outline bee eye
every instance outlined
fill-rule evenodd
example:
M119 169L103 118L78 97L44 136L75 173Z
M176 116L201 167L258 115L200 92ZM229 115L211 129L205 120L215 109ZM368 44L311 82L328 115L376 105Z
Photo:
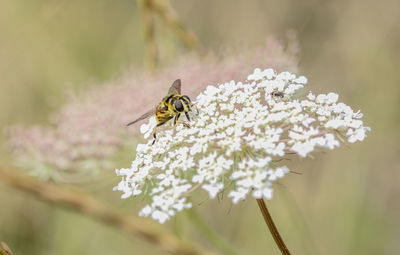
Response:
M176 100L175 104L175 108L178 112L182 112L184 109L183 105L182 104L181 100Z
M184 95L181 97L189 103L191 102L190 98L188 96Z

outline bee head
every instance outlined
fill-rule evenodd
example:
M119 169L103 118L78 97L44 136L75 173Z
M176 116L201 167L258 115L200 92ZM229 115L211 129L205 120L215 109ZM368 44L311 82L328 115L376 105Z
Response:
M188 111L191 104L191 102L188 96L185 95L180 98L176 100L174 105L176 110L179 112Z
M186 100L186 104L190 104L191 100L190 99L187 95L183 95L182 98L185 102Z
M184 107L182 103L182 101L183 100L179 99L177 100L176 100L174 105L176 110L179 112L180 112L184 111Z

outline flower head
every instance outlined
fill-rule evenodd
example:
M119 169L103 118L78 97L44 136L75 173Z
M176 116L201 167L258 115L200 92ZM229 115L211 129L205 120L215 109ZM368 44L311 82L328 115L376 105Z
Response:
M220 80L243 79L255 67L260 65L271 66L279 70L285 69L296 70L298 61L297 50L297 42L289 38L288 47L284 47L276 39L270 38L262 47L254 49L237 49L241 54L224 54L220 56L210 55L202 59L192 56L184 56L155 73L141 70L130 70L124 77L103 86L95 86L87 91L69 96L68 103L52 116L49 127L38 126L34 127L12 127L10 134L10 143L19 165L33 169L33 174L66 182L81 181L82 177L91 177L100 170L109 170L117 155L120 157L124 148L131 145L133 136L138 135L137 128L126 129L125 125L140 114L142 110L147 110L155 106L165 95L172 80L181 77L183 84L183 89L189 96L196 95L205 88L206 84L213 84Z
M209 86L197 96L195 103L200 111L193 117L189 128L179 124L175 130L171 127L158 131L157 139L153 145L151 140L144 144L139 144L136 151L136 157L130 168L117 170L117 175L122 176L122 181L114 188L123 192L123 198L140 194L144 191L148 183L152 183L147 195L153 200L141 210L140 215L149 216L162 223L179 211L192 206L187 196L190 192L199 187L207 192L210 198L215 198L219 192L227 192L234 204L250 195L254 197L271 199L273 195L272 183L289 172L288 167L279 165L278 161L287 153L294 153L303 158L318 148L332 149L340 145L339 140L346 140L351 143L363 140L369 128L363 125L361 112L354 112L349 106L337 102L339 96L334 93L315 95L310 92L307 97L300 97L297 92L308 82L304 76L297 77L289 72L276 73L273 69L255 69L245 82L229 82L215 86ZM141 131L145 134L154 127L156 121L152 120L148 124L144 124ZM280 92L279 97L272 92Z

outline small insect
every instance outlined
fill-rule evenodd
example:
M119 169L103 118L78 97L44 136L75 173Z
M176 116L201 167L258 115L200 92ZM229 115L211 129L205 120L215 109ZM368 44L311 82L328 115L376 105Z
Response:
M275 97L284 98L285 94L283 92L273 91L271 94L272 97Z
M181 80L177 78L173 83L169 89L168 93L154 109L152 109L145 113L137 119L127 124L129 126L139 121L147 118L155 114L157 124L153 130L153 134L154 140L152 144L154 144L156 137L156 128L164 124L171 119L174 118L174 129L177 124L181 123L186 127L191 127L187 123L179 121L179 117L183 112L187 118L190 122L189 112L192 106L196 107L191 101L189 97L185 95L181 95Z

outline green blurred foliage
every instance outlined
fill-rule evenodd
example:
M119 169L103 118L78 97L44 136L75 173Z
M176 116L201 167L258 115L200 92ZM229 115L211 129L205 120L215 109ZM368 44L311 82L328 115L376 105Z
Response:
M309 88L318 93L337 91L344 102L364 112L366 124L373 128L364 142L323 154L315 155L315 159L290 162L293 169L304 170L302 175L288 175L277 188L274 199L268 203L276 223L293 254L400 254L400 204L398 199L400 195L400 141L399 137L400 107L400 15L400 2L393 0L384 1L360 0L343 1L291 0L213 1L177 0L171 2L184 23L196 33L206 49L214 50L242 43L252 46L261 45L269 34L282 36L290 29L297 31L301 49L300 71L309 78ZM136 1L88 0L84 1L16 0L0 0L0 125L45 123L50 113L63 104L66 90L83 90L88 84L99 84L119 76L129 65L142 66L144 61L144 49L140 15ZM113 229L78 214L39 202L31 196L0 184L0 239L6 241L15 254L162 254L161 250L141 240L133 240ZM280 254L265 226L255 201L248 200L230 208L229 200L220 203L208 200L195 207L203 218L242 254ZM107 201L114 201L115 207L135 215L143 202L136 200L121 201L118 194L110 190L119 180L111 174L105 181L85 187ZM166 224L184 239L211 247L182 212L176 219ZM176 39L159 24L157 39L164 58L176 57ZM10 161L9 155L2 148L1 161Z

